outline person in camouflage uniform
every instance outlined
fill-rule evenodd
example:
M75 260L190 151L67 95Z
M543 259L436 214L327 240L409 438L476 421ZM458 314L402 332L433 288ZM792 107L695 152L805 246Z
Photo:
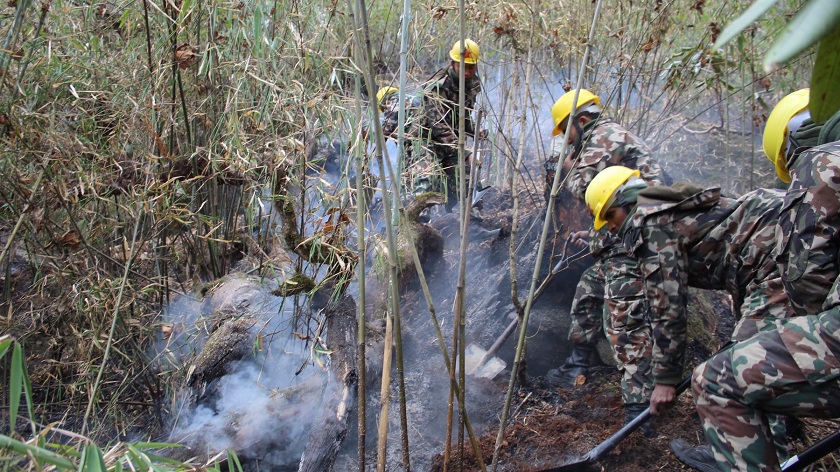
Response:
M718 467L721 471L780 471L780 466L768 424L774 414L828 418L840 418L840 306L836 306L818 315L798 317L780 323L777 330L763 332L716 355L695 369L692 379L695 403L704 428L706 439L711 444ZM831 295L839 295L836 282Z
M837 123L840 119L840 115L826 124L816 124L809 118L809 89L802 89L788 95L779 102L769 116L764 134L764 152L774 165L780 179L789 184L784 207L777 229L777 261L780 265L784 283L793 307L802 315L813 315L839 304L840 300L828 296L830 288L840 272L840 160L831 149L810 149L840 139Z
M405 102L404 145L404 157L402 161L403 177L403 183L404 187L413 180L414 172L417 165L413 150L413 142L416 138L417 129L416 123L417 115L420 108L420 97L406 95ZM380 88L377 94L377 100L379 104L383 134L386 139L392 139L396 141L398 137L399 97L399 89L387 86Z
M585 373L596 337L603 330L610 339L615 358L622 373L622 396L628 421L636 417L646 408L652 387L649 374L650 333L646 322L647 310L642 291L641 277L635 260L629 257L617 238L605 231L590 231L589 235L590 249L597 262L582 274L572 304L569 338L573 346L571 355L560 368L549 371L545 378L551 383L563 385L574 384L577 376ZM662 172L658 163L651 155L647 146L641 139L618 124L600 114L600 98L582 88L577 97L577 110L570 129L566 130L568 117L575 98L575 91L568 92L559 98L552 109L555 126L553 134L571 145L572 150L563 163L564 170L570 173L566 183L572 194L582 201L587 187L597 174L610 166L623 165L638 169L644 179L652 184L662 184ZM549 190L554 177L554 170L547 165L546 179ZM638 320L630 330L620 329L628 323L628 319ZM647 423L643 431L649 436L656 434Z
M840 112L824 123L814 124L807 112L809 90L803 89L787 96L776 106L768 119L764 135L764 150L782 180L790 181L784 209L777 228L777 258L782 269L786 289L798 310L813 314L780 323L778 331L762 333L715 356L695 369L692 382L698 413L720 469L725 471L781 470L765 427L768 414L781 413L798 416L840 418L840 338L840 280L837 276L837 235L839 230L840 177ZM824 312L814 316L820 306L824 307Z
M457 180L459 125L459 80L461 52L461 42L457 41L450 52L451 60L449 66L438 71L424 84L421 106L421 115L418 119L420 141L430 157L427 163L431 167L415 181L416 191L442 190L447 196L446 211L451 211L457 203ZM479 48L473 40L465 39L464 70L465 84L464 97L464 130L467 135L474 136L476 131L470 114L475 106L476 99L481 90L481 83L477 71ZM433 180L439 180L440 173L444 175L442 185L434 185ZM468 165L465 174L469 175Z
M704 189L683 183L668 187L650 187L631 169L615 167L597 177L587 190L586 201L595 216L595 227L606 225L620 236L629 254L637 259L643 278L644 294L650 309L653 342L652 369L655 386L651 398L651 413L656 414L675 400L676 388L682 377L686 340L688 287L725 290L730 293L740 316L732 335L733 340L744 340L760 331L774 329L776 321L793 316L773 254L775 230L784 200L782 191L760 189L736 199L722 197L719 188ZM772 418L772 425L777 454L786 458L787 451L784 441L784 424L777 418Z

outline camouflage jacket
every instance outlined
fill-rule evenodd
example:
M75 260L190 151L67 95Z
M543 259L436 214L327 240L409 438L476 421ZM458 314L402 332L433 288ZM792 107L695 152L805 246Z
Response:
M794 308L799 315L815 314L839 304L840 300L837 296L827 298L830 289L840 271L838 258L840 254L840 141L812 148L800 154L792 164L790 184L779 220L776 236L777 241L776 254L786 291Z
M386 138L390 137L396 140L398 138L397 133L399 109L399 98L398 93L394 93L388 99L385 105L385 109L382 113L382 121L383 133ZM405 101L405 116L404 132L406 136L410 136L414 127L421 103L420 97L407 95Z
M602 118L586 124L582 138L583 144L577 158L576 164L567 181L567 186L574 196L584 202L585 192L589 184L599 172L609 166L620 165L639 170L642 178L652 185L662 185L662 171L657 161L652 157L646 144L638 137L617 123L607 118Z
M457 150L459 113L458 114L459 92L459 76L451 65L440 70L424 84L421 111L422 115L419 119L421 137L440 158L444 155L450 155ZM474 108L476 98L481 90L480 78L476 75L471 79L465 81L465 98L464 105L467 111L465 115L465 131L469 136L475 133L471 113Z
M682 376L687 324L688 285L703 289L724 289L731 294L737 306L741 306L749 284L779 277L777 266L772 256L775 229L783 202L783 192L759 189L736 199L722 197L718 187L700 191L681 201L645 203L642 195L654 189L647 189L639 195L640 201L619 231L627 251L639 260L645 284L646 297L650 308L653 343L653 370L656 383L677 384Z
M641 139L610 119L602 118L585 124L579 157L566 183L573 195L583 202L586 188L598 173L607 167L615 165L621 165L639 170L642 178L652 185L662 185L662 172L658 163L651 155L647 146ZM597 232L593 230L590 234L590 249L593 255L606 255L608 249L618 243L617 239L610 236L607 231Z

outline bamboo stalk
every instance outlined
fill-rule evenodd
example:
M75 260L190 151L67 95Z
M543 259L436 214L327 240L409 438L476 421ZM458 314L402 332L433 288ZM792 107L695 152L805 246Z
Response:
M398 159L397 185L397 189L401 189L402 178L404 167L406 147L405 142L405 131L406 111L405 107L406 97L405 91L407 82L406 78L408 46L408 36L409 25L411 18L411 0L404 0L402 19L400 34L400 55L399 78L399 90L398 94L399 100L397 137ZM397 196L403 196L403 192L398 192ZM406 188L405 195L407 197L408 191Z
M398 379L400 392L400 417L402 429L403 457L403 466L410 471L410 459L408 445L408 433L407 416L405 402L405 392L404 377L402 367L402 344L401 340L397 261L397 240L393 225L391 199L387 184L386 171L383 156L385 149L385 143L381 123L378 119L373 119L377 145L375 149L375 157L379 166L382 185L382 197L386 228L386 235L388 251L388 263L390 276L389 285L391 311L394 321ZM364 39L363 60L364 66L363 70L369 98L373 99L376 95L375 76L372 60L372 52L365 0L357 0L356 22L356 40L358 45L360 40L358 34L360 29ZM380 431L380 455L378 459L378 470L384 472L387 436L383 437ZM384 407L387 402L386 396L382 400ZM384 426L387 434L387 420Z
M452 372L453 366L447 353L445 342L436 314L436 310L413 239L412 233L409 228L404 228L408 241L408 245L410 249L417 273L434 328L436 339L438 344L448 372ZM464 410L464 420L474 454L482 471L486 471L486 467L473 429L466 410ZM457 382L450 387L460 395L464 394ZM458 402L464 406L464 397L459 395ZM403 218L403 224L407 226L407 222Z
M12 24L8 31L6 38L3 45L2 50L5 54L5 57L0 58L0 81L0 86L4 83L7 76L8 69L11 63L13 53L12 49L19 33L23 22L24 13L29 6L31 2L30 0L21 0L17 7L14 19Z
M513 178L510 182L510 190L513 200L511 231L509 246L509 268L511 284L511 299L520 317L520 325L522 321L521 316L523 307L518 296L518 289L516 271L516 242L518 233L519 205L520 201L519 194L517 190L517 179ZM523 108L520 118L520 140L515 169L521 168L524 153L525 137L526 113L527 109ZM526 70L525 86L524 95L528 97L530 84L532 67L532 53L533 35L532 33L528 52ZM551 214L546 217L551 219Z
M38 175L35 182L32 187L27 204L22 210L15 225L6 242L0 255L0 265L4 261L11 247L15 240L16 236L19 231L21 226L28 215L29 215L28 210L35 198L38 194L37 190L39 189L40 183L44 175L43 169ZM14 256L10 256L10 262L13 257Z
M458 162L457 177L459 205L459 224L462 241L466 236L463 231L464 227L466 194L465 175L465 143L464 139L465 127L465 77L464 73L465 61L465 47L464 0L459 0L459 32L460 54L458 79L459 83L458 102ZM452 359L454 363L458 363L460 371L464 372L463 363L463 354L464 348L461 344L459 331L462 324L461 313L455 305L454 309L452 353ZM454 392L451 386L448 396L447 425L447 433L444 456L444 472L446 472L451 455L451 432L453 420L454 400ZM455 371L450 372L451 385L454 385ZM462 428L459 428L459 436L462 440ZM456 287L456 301L458 292L461 288ZM465 254L462 250L461 259L465 258Z
M384 472L386 464L387 452L388 417L389 407L391 366L392 360L393 332L393 325L390 316L386 315L386 328L384 342L382 377L380 392L380 402L381 404L378 429L377 466L377 472Z
M357 371L358 383L357 387L358 419L358 471L365 471L366 454L366 390L366 318L365 311L366 303L365 280L366 251L365 234L365 215L366 207L364 184L365 165L364 160L364 149L360 139L360 133L355 134L354 152L356 157L356 218L358 257L357 270L357 278L359 286L359 291L357 307ZM362 123L361 94L361 85L359 75L355 74L355 115L356 123Z
M478 165L477 161L473 162L470 169L470 176L468 190L462 197L461 204L464 209L461 213L461 232L458 282L456 286L455 305L456 318L460 322L459 333L459 377L460 387L458 391L459 407L458 443L459 469L463 469L464 451L464 439L463 435L466 407L463 401L466 395L465 389L466 379L465 353L466 337L465 315L466 283L466 260L469 225L469 213L472 201L466 199L472 195L474 189ZM483 112L479 110L475 125L476 130L481 130ZM475 136L472 157L477 157L479 138Z
M31 48L27 53L27 57L21 68L17 82L17 84L14 88L13 101L17 99L27 69L31 61L33 53L35 49ZM49 11L49 4L44 4L41 8L41 12L38 24L34 35L35 39L39 37L47 15ZM4 77L1 74L0 77Z
M561 172L556 172L552 183L551 196L548 205L538 248L528 296L526 300L525 308L519 328L519 333L515 356L501 417L491 467L491 471L495 472L498 465L498 457L508 417L514 386L515 388L518 367L522 360L526 338L527 326L539 276L541 264L551 220L550 216L553 212L559 187ZM572 107L567 125L567 130L576 114L578 97L592 44L594 39L595 30L602 0L597 0L590 29L589 36L579 68L575 94ZM561 157L566 155L567 142L563 142L560 153Z

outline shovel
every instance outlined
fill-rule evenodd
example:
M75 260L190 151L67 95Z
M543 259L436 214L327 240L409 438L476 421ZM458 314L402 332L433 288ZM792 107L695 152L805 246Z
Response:
M540 472L581 471L581 472L589 470L589 466L597 461L613 449L624 439L641 426L644 422L651 417L649 406L644 411L614 434L584 455L582 456L570 458L560 464L555 465L549 468L535 469ZM677 386L675 395L679 395L689 387L691 378L690 376L682 380Z
M493 378L506 367L505 361L495 356L502 346L515 330L518 324L519 316L514 316L511 322L490 348L486 350L473 343L469 344L465 351L465 367L469 375L476 377ZM539 297L553 276L568 267L575 258L583 254L587 249L582 249L573 254L567 253L567 248L571 238L571 234L563 244L563 255L535 292L534 301Z
M823 439L819 442L813 445L801 453L794 456L785 461L781 466L781 470L787 472L797 472L803 470L810 465L829 453L840 447L840 430Z

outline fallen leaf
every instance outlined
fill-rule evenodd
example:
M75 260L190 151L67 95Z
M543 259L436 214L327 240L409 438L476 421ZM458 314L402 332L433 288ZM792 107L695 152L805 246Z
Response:
M716 42L721 30L718 24L714 22L710 22L712 23L709 23L709 27L712 43Z
M184 43L176 48L175 55L175 59L180 69L182 70L186 69L195 63L197 59L198 48L187 43Z
M769 77L765 76L759 82L760 85L765 88L765 91L769 91L772 85L772 82Z
M75 231L71 230L65 233L54 240L54 243L59 246L65 247L69 247L73 248L78 247L81 243L81 239L79 235Z

